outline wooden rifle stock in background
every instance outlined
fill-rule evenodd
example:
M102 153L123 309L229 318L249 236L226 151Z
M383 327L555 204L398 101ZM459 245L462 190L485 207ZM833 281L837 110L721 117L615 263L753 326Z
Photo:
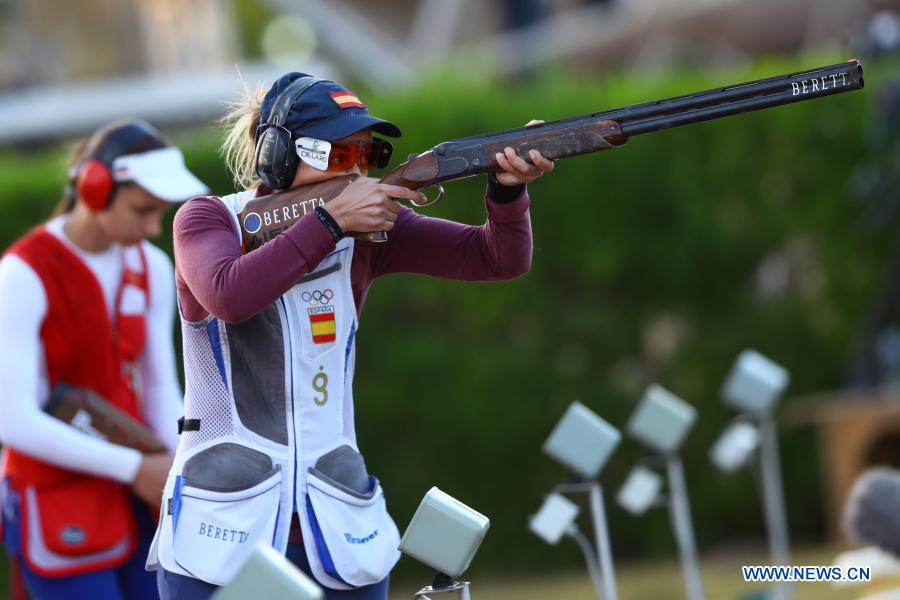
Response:
M54 387L50 400L45 408L45 412L87 434L120 445L136 449L143 453L155 453L168 452L166 447L151 430L91 390L83 388L77 388L61 382Z
M419 190L446 182L500 170L495 155L507 147L513 147L518 155L530 163L529 151L535 149L551 160L606 150L622 146L633 136L860 89L864 86L862 65L855 59L843 63L721 88L536 125L516 128L444 142L427 151L412 157L383 176L381 182ZM296 188L253 199L247 203L240 214L244 253L253 250L277 235L306 213L338 196L357 176L343 176L324 182ZM387 238L383 233L372 240L382 241Z

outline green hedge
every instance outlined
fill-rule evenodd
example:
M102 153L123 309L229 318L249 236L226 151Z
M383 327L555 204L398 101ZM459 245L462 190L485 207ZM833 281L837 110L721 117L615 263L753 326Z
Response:
M866 129L879 79L891 70L885 65L869 69L866 91L636 138L619 150L559 162L555 173L531 185L535 246L532 273L515 281L497 284L458 283L411 276L385 277L369 293L360 336L356 388L359 439L370 469L383 479L393 513L403 529L422 495L434 484L492 517L492 527L473 569L519 569L581 563L573 543L550 550L526 531L526 520L552 485L566 479L565 471L540 453L541 444L569 402L579 398L617 426L622 426L645 386L656 380L700 408L700 420L683 450L700 547L728 539L762 537L762 519L749 475L720 476L706 459L709 446L731 416L717 398L718 387L735 355L744 347L754 347L792 370L792 395L839 386L851 336L881 276L885 241L862 236L847 183L853 167L867 159ZM541 75L517 84L474 81L446 73L410 90L364 96L375 113L396 121L405 129L396 156L426 148L443 140L522 124L531 118L555 119L828 63L819 57L800 61L770 61L735 70L670 72L638 75L615 73L599 78ZM49 212L63 184L64 149L32 154L3 153L0 162L0 241L5 245ZM781 440L791 528L797 537L821 536L824 527L819 456L810 430L785 429ZM662 510L638 520L610 507L611 528L617 555L670 554L675 548ZM798 247L812 265L799 285L772 299L755 294L754 275L765 256ZM187 151L189 166L220 192L232 189L215 151L218 138L209 130L174 135ZM481 178L448 185L448 199L427 214L475 223L484 220ZM642 450L626 440L606 472L610 497ZM676 334L655 342L647 327ZM670 354L659 350L667 338L676 340ZM404 560L403 571L423 572Z

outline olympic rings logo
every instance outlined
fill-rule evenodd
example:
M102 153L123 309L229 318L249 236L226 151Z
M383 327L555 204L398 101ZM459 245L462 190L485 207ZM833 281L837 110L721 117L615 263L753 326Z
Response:
M310 292L306 291L301 294L301 298L306 302L312 304L316 304L327 305L334 298L334 293L330 288L326 288L324 291L316 290Z

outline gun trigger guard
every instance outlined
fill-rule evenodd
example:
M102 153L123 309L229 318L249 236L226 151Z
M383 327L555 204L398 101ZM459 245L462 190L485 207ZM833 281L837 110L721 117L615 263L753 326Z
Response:
M423 203L419 203L413 200L409 200L415 207L419 208L423 208L431 206L436 204L440 202L443 198L445 194L443 187L439 184L430 186L424 189L437 188L438 192L436 197L429 201Z

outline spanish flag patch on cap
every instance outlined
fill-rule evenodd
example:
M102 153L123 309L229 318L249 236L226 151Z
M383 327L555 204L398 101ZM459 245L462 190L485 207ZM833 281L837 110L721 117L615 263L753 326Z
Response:
M366 105L360 101L358 97L353 93L348 91L343 91L341 92L331 92L329 95L339 107L343 109L356 107L357 108L366 108Z

